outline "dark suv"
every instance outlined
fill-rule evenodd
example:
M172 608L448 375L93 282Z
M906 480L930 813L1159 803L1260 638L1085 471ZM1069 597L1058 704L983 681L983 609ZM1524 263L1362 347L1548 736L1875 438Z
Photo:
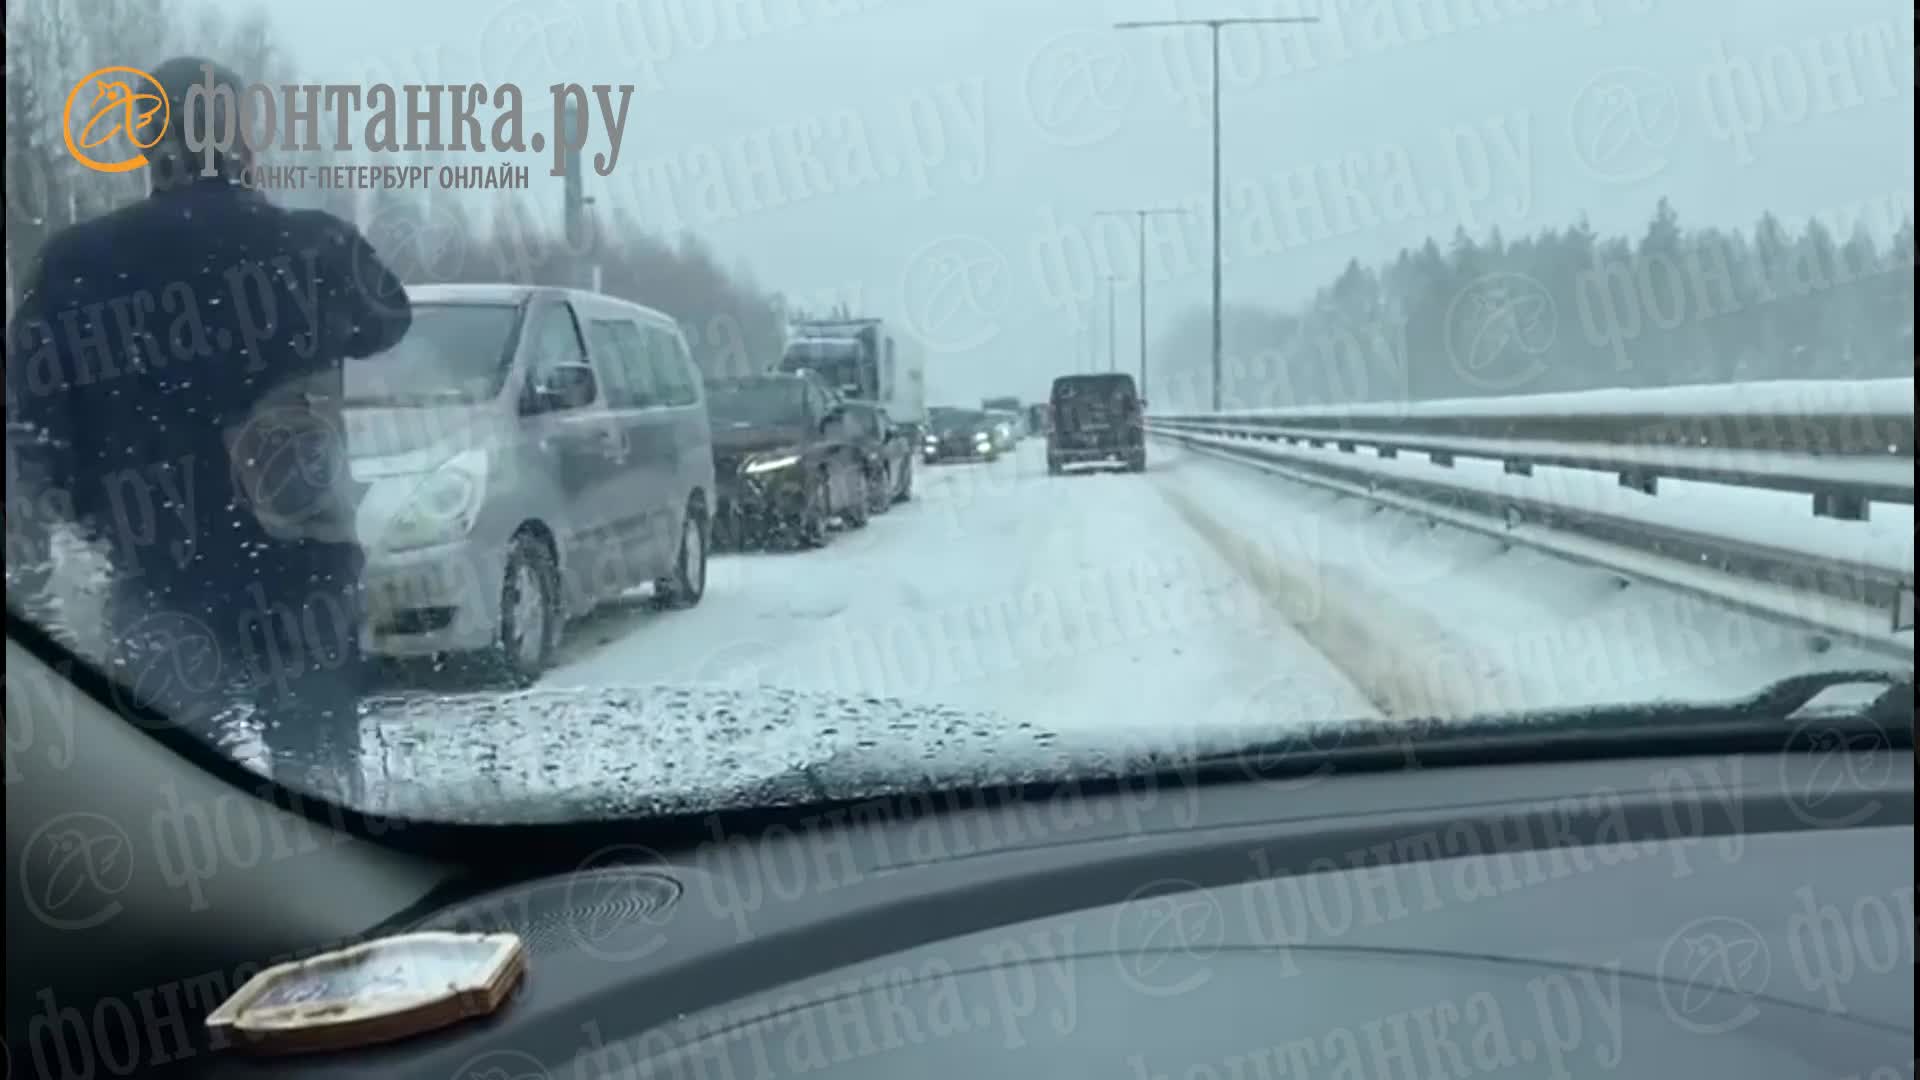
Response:
M1067 465L1089 463L1116 463L1133 472L1143 472L1146 464L1143 407L1131 375L1116 373L1062 376L1053 381L1049 406L1051 424L1047 434L1047 456L1049 473L1059 474Z

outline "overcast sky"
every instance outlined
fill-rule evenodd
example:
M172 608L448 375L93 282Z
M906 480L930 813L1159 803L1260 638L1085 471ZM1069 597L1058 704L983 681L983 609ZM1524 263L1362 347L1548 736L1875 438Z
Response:
M1134 238L1130 222L1095 220L1096 211L1155 205L1191 211L1153 226L1147 268L1154 324L1207 300L1209 155L1206 34L1202 31L1115 32L1112 21L1242 14L1321 15L1318 25L1230 29L1223 37L1223 142L1227 300L1290 306L1326 283L1350 257L1372 262L1461 226L1517 233L1567 224L1584 211L1600 231L1641 230L1657 197L1670 196L1684 223L1749 225L1758 215L1860 217L1881 232L1914 201L1911 7L1880 0L1303 0L1295 4L1117 0L290 0L269 7L305 74L333 81L515 81L529 90L529 110L546 108L546 85L563 81L637 84L620 158L611 177L589 177L588 192L664 231L697 230L727 260L795 298L834 298L905 323L929 343L935 396L962 399L1000 390L1034 397L1056 373L1107 347L1106 275L1121 279L1118 345L1123 358L1137 350Z

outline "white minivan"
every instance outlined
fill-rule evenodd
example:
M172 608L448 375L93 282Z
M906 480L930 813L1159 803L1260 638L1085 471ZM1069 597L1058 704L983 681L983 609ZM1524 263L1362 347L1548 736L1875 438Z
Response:
M370 656L407 657L478 654L512 684L530 685L549 664L566 622L610 598L649 585L663 607L691 607L704 593L714 477L709 427L701 380L684 336L670 316L591 291L512 285L410 286L413 326L395 349L346 364L343 401L351 474L362 491L355 526L367 553L363 647Z

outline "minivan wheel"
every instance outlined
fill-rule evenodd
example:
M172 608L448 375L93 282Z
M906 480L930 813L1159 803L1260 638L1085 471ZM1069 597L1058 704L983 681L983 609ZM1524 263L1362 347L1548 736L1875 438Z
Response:
M690 506L686 512L673 574L655 582L655 595L660 606L672 609L683 609L696 606L703 596L706 583L708 550L706 521L696 506Z
M548 666L558 635L557 572L551 555L539 539L523 535L513 541L503 579L499 625L488 666L514 687L532 686Z

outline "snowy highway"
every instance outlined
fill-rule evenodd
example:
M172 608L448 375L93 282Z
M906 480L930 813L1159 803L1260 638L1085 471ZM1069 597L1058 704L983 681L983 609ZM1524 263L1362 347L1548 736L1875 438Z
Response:
M1280 705L1303 719L1366 718L1375 712L1367 698L1275 608L1250 591L1240 569L1208 544L1167 491L1193 470L1217 467L1197 459L1160 456L1145 476L1086 472L1048 478L1040 442L1029 439L1015 454L990 464L918 466L915 498L817 551L715 555L704 600L692 611L658 614L641 606L594 617L575 628L563 662L542 681L545 686L602 686L640 681L754 684L983 709L1053 727L1112 731L1132 723L1164 733L1170 720L1216 727Z
M1310 727L1412 718L1447 719L1654 702L1727 701L1792 673L1883 666L1885 660L1683 594L1209 456L1155 440L1147 472L1048 475L1037 439L993 464L919 467L914 498L818 550L716 554L703 601L691 610L658 611L642 592L571 625L554 667L529 691L464 686L451 671L403 671L368 700L362 724L367 805L400 811L551 815L589 811L640 813L861 793L871 769L953 781L1070 759L1078 771L1118 768L1128 754L1225 751ZM267 768L257 734L240 719L221 740L243 762Z
M1701 601L1539 555L1158 443L1148 472L1046 475L1038 441L994 464L920 467L915 499L817 551L715 555L706 598L692 611L657 613L637 597L575 625L545 688L672 683L758 685L978 709L1064 731L1225 731L1393 716L1466 714L1741 694L1780 674L1876 660L1817 643L1806 633L1714 608Z

